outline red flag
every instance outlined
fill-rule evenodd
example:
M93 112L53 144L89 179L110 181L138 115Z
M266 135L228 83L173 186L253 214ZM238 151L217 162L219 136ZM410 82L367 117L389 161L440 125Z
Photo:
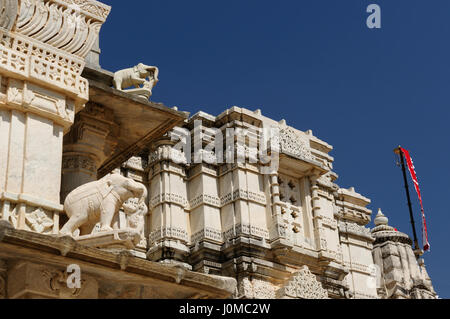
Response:
M401 150L404 155L406 159L409 171L413 180L416 192L417 192L421 207L422 217L422 224L423 222L422 233L423 239L424 251L426 251L430 250L430 245L428 241L428 237L426 220L421 193L417 176L415 170L414 164L409 152L405 149L401 148Z

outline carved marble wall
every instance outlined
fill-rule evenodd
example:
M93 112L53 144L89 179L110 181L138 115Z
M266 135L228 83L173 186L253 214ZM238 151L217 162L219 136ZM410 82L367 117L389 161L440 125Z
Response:
M258 138L258 129L262 127L278 127L280 131L280 162L277 171L270 174L261 174L262 163L253 160L258 151L248 140L244 147L235 140L235 163L223 163L211 159L211 150L202 152L209 159L199 163L190 162L186 154L174 149L176 142L169 135L162 138L148 149L150 153L131 158L118 172L147 184L149 191L149 216L145 219L147 242L147 259L168 263L178 263L199 272L238 277L238 297L255 298L274 298L286 287L285 297L306 298L302 293L294 294L293 283L301 285L300 275L307 265L310 278L315 277L320 294L309 297L325 296L331 298L379 298L376 287L369 285L374 275L371 267L374 263L372 252L374 239L366 225L371 221L371 211L365 207L371 202L352 188L344 189L334 183L338 176L332 171L334 159L328 153L332 150L331 146L315 137L311 131L305 133L288 126L284 121L278 123L255 112L235 107L216 117L200 112L192 117L184 127L191 134L192 160L197 156L194 151L196 130L202 133L202 144L215 143L215 137L224 138L226 128L245 129L254 133L253 138ZM246 161L237 162L239 147ZM200 127L194 125L198 120L202 121ZM218 129L222 131L222 135L215 135Z
M97 38L99 30L109 13L110 7L93 0L7 0L0 3L0 149L0 210L2 219L11 222L16 228L47 234L57 234L59 227L59 216L63 210L60 199L63 135L67 133L74 122L76 113L80 111L88 100L88 81L81 76L85 63L84 59Z

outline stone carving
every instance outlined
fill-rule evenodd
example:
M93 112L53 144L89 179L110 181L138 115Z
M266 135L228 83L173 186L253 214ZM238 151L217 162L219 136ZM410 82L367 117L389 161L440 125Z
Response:
M105 176L103 179L80 186L68 195L65 202L64 207L66 213L70 219L63 228L60 233L63 235L72 235L78 228L82 228L80 234L89 234L97 223L100 222L100 232L114 231L111 226L114 217L119 211L125 201L131 198L139 198L139 205L143 204L147 197L147 190L145 186L130 179L117 174L113 174Z
M146 246L147 242L145 236L145 218L148 213L148 209L145 203L139 203L134 199L129 199L123 206L124 212L128 215L127 222L127 227L134 230L141 235L141 242L138 244L141 246Z
M116 89L140 96L141 96L147 99L152 95L152 90L159 80L158 77L159 73L159 69L154 66L148 66L144 64L140 63L134 67L118 71L114 74L114 78L113 82ZM136 87L135 89L123 90L132 86ZM141 89L140 85L144 85Z
M254 279L250 280L247 276L241 280L239 282L238 292L240 296L238 297L243 297L247 299L276 299L276 291L274 285L268 282L258 279Z
M79 296L82 290L82 288L85 284L85 280L82 279L80 280L81 286L80 288L69 288L67 284L68 278L68 273L65 271L48 270L44 270L42 273L43 277L47 280L47 288L54 292L56 292L63 298L75 298Z
M328 299L328 293L317 280L316 276L312 274L307 266L304 266L299 272L295 273L285 286L281 288L278 292L278 298L284 298L307 299Z
M110 12L110 7L96 1L91 0L87 1L75 0L53 0L44 2L43 0L22 0L16 26L18 33L28 36L32 36L36 40L43 42L65 51L83 58L87 55L97 38L102 24ZM15 2L11 0L8 2Z
M365 238L369 240L369 241L373 241L373 237L372 237L370 229L353 222L341 222L343 221L339 222L339 232L343 234L345 233L348 234Z
M292 156L299 159L314 160L315 159L305 142L294 130L293 128L289 127L285 127L280 130L280 148L282 153Z
M10 31L12 28L17 17L18 7L18 0L2 0L0 6L0 28L2 28L8 31Z
M77 170L81 169L90 172L88 173L96 174L97 170L97 169L95 161L90 158L85 157L81 156L65 156L67 157L63 157L62 168L64 170Z
M43 233L49 230L49 229L53 228L54 222L52 216L41 208L40 208L33 210L31 213L26 215L26 222L28 223L32 230L38 233Z

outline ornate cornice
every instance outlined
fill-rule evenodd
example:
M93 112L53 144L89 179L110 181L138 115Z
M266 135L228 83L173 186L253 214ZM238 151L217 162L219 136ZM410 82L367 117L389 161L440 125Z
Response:
M42 42L69 53L84 58L91 49L97 38L102 25L105 21L110 11L110 7L94 0L21 0L20 7L14 31L18 33L32 38L36 41ZM8 2L12 3L15 2L11 0Z

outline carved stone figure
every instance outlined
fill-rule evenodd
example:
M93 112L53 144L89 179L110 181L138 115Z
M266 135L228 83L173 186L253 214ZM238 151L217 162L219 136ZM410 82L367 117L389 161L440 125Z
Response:
M61 235L72 235L80 227L80 235L85 235L90 234L97 223L100 222L100 232L109 231L114 230L111 226L114 216L118 213L124 202L131 198L139 198L139 205L143 204L147 197L147 190L144 185L122 176L118 174L111 174L98 181L92 182L81 186L70 193L65 200L64 207L66 213L70 219L60 231Z
M144 233L145 219L146 214L147 216L148 210L147 206L143 203L132 205L125 203L123 206L125 212L128 216L128 227L135 230L140 233Z
M123 207L124 211L127 215L127 222L126 227L131 230L133 230L140 234L140 241L138 246L147 247L147 242L145 234L145 219L148 212L148 208L145 203L138 204L136 199L131 199L125 203L124 203Z
M132 68L121 70L114 74L114 85L116 89L121 90L133 86L140 89L140 85L144 85L144 88L151 90L158 82L159 69L154 66L148 66L141 63ZM149 81L146 79L149 78Z

